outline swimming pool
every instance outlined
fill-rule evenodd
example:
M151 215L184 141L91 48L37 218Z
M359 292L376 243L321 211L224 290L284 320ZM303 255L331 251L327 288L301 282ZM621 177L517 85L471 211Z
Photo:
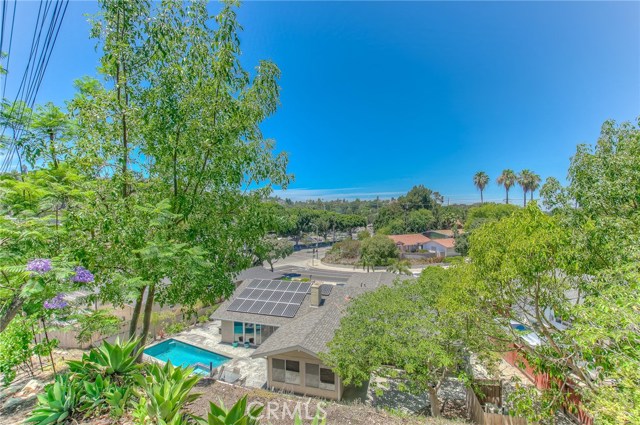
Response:
M174 339L169 339L160 343L145 349L143 353L165 362L169 361L176 366L190 366L195 367L196 374L209 374L209 367L216 368L230 360L230 358Z

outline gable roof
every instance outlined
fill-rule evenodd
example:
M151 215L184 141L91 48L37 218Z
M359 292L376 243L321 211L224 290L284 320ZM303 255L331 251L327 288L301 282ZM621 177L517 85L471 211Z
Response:
M431 239L423 235L424 234L412 234L390 235L387 236L397 244L408 246L422 244L429 242Z
M455 246L455 239L451 238L446 238L442 239L434 239L430 241L437 244L438 244L446 248L454 248Z
M411 278L386 272L376 273L355 273L346 284L336 286L323 306L309 310L305 314L299 315L293 320L279 328L264 342L258 347L251 357L265 357L291 351L303 351L315 357L320 353L326 351L327 345L332 339L345 313L348 303L355 297L383 286L390 286L397 280L403 280Z

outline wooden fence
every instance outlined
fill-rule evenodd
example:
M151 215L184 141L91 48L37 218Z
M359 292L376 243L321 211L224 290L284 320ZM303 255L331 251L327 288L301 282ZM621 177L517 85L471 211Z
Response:
M507 352L503 354L503 358L510 364L516 367L528 378L535 384L538 389L543 390L551 388L552 383L549 374L545 373L537 373L529 363L522 353L514 346L512 351ZM563 404L563 412L579 424L584 425L593 425L594 420L583 408L580 394L575 390L573 382L567 381L564 386L564 390L567 402ZM556 380L555 384L563 388L561 380Z
M77 339L78 331L73 329L57 329L48 331L49 339L54 339L58 340L58 347L65 349L87 349L93 346L99 345L105 340L112 343L118 338L122 341L129 339L129 331L130 321L122 321L118 332L110 335L95 335L90 342L84 343L80 343ZM184 323L187 325L196 323L198 316L211 312L211 307L206 307L197 310L189 316L187 314L177 311L173 315L169 316L165 313L166 317L151 323L149 330L149 336L155 339L159 332L164 330L169 325L177 323ZM41 341L45 338L44 334L39 334L35 337L37 341ZM141 322L137 329L138 334L142 328Z
M527 421L525 418L505 415L491 412L486 412L485 408L472 388L467 388L466 393L466 406L470 416L471 421L477 425L527 425ZM502 386L500 381L478 381L475 386L479 392L481 392L480 398L486 403L486 401L499 407L502 407Z

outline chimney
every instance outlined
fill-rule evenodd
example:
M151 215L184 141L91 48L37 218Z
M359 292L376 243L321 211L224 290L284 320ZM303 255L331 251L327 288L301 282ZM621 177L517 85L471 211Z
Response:
M311 306L314 307L319 307L321 304L322 300L321 291L320 286L321 288L321 283L319 282L314 282L311 287L311 294L310 298Z

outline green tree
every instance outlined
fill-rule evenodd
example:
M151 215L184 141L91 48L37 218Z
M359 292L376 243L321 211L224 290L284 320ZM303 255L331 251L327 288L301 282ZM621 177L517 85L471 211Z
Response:
M261 264L266 261L269 265L272 272L274 271L274 265L278 260L283 259L290 255L294 252L294 246L290 241L284 238L279 238L272 236L263 237L263 241L256 250L257 263Z
M388 265L390 261L398 258L399 254L398 249L393 241L387 236L377 234L369 238L364 239L361 243L361 257L362 265L368 269L369 267L384 266Z
M408 216L407 225L404 232L411 233L422 233L432 228L435 223L435 219L433 214L430 210L424 209L418 209L410 212Z
M506 196L506 204L509 204L509 192L510 188L514 186L517 181L517 177L514 171L510 169L505 169L497 179L497 183L505 188Z
M490 180L488 175L484 172L482 171L478 171L473 177L473 182L475 187L480 191L481 199L481 203L483 203L483 192L486 187L489 183Z
M456 267L449 270L437 267L426 268L418 280L407 280L359 296L348 305L346 314L329 346L329 351L322 356L324 362L333 368L346 385L368 383L373 373L398 382L401 390L416 394L430 394L432 416L440 416L439 390L446 377L465 364L468 349L484 354L487 347L487 340L479 329L470 330L469 324L483 323L478 315L483 314L476 309L466 307L473 293L466 291L464 272Z
M273 155L274 142L263 137L258 124L276 110L279 93L279 70L272 62L261 61L252 79L240 64L239 26L234 4L226 2L212 23L205 2L133 2L105 2L94 24L93 34L100 40L104 55L101 68L106 84L112 84L112 91L94 81L86 80L79 83L80 91L72 103L79 125L92 130L78 137L78 144L89 151L103 153L103 158L78 158L76 162L89 165L88 172L95 172L94 164L116 164L103 184L98 186L88 214L74 217L73 231L84 232L96 229L81 248L101 270L101 298L118 305L133 296L135 303L130 333L135 334L140 316L143 320L141 336L147 335L153 302L180 304L188 308L198 301L209 303L232 292L231 274L251 264L254 252L266 233L276 226L271 208L263 204L274 183L286 187L289 177L286 173L286 155Z
M410 268L410 262L407 260L396 259L391 262L387 268L387 271L391 273L407 275L412 275Z

